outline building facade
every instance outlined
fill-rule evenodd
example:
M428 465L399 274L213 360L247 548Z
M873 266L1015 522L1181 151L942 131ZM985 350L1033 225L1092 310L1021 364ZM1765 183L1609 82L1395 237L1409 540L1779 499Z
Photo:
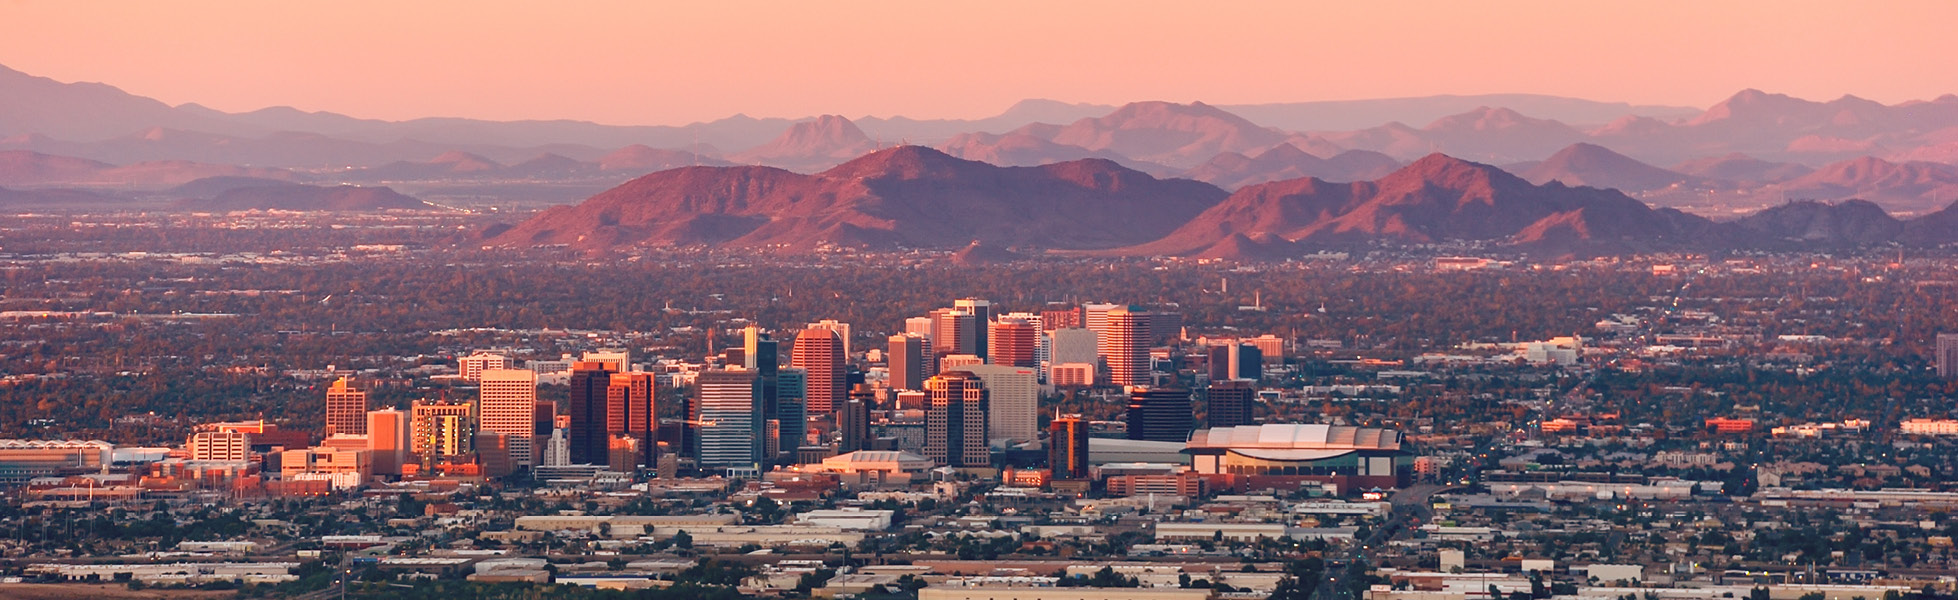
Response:
M1024 442L1036 440L1038 433L1038 406L1039 386L1035 368L1001 365L975 365L959 368L980 377L988 394L988 435L991 440L1007 439Z
M355 386L350 378L342 377L334 382L326 392L326 420L327 434L365 435L366 431L367 393Z
M827 415L843 402L847 394L844 346L834 330L820 328L809 328L797 334L791 352L791 366L806 370L808 375L805 411L819 415Z
M608 398L612 375L617 372L612 363L600 361L580 361L573 364L569 380L570 390L565 410L569 418L565 434L570 464L604 464L607 459L610 416L608 412Z
M537 374L531 370L509 369L497 369L483 371L479 388L478 413L478 432L502 434L512 468L534 466L533 443L536 437L537 391Z
M926 412L926 431L925 456L938 464L956 467L989 467L991 458L987 432L988 394L983 382L978 376L966 371L951 371L936 375L925 382L929 407Z
M1004 318L990 324L988 362L997 365L1030 368L1038 367L1039 326L1034 323L1020 318Z
M1152 388L1138 387L1132 389L1127 415L1128 439L1167 442L1185 442L1193 428L1194 419L1190 392L1186 389L1170 387Z
M1151 383L1151 361L1149 352L1152 332L1149 313L1125 308L1115 308L1105 312L1101 330L1097 331L1099 342L1099 353L1106 362L1109 376L1107 384L1120 386L1147 385Z
M1057 418L1050 422L1048 443L1050 472L1053 480L1083 480L1091 478L1089 449L1090 439L1087 424L1077 414Z
M759 377L755 371L730 369L702 372L697 379L698 399L699 454L697 461L702 468L758 468L764 463L766 423Z
M1206 407L1207 423L1210 428L1231 427L1254 424L1254 409L1257 398L1257 387L1250 382L1238 380L1228 380L1213 383L1207 387L1207 402Z
M886 359L889 377L888 386L894 390L923 390L923 380L928 376L925 365L926 354L925 340L921 335L910 333L900 333L889 337Z

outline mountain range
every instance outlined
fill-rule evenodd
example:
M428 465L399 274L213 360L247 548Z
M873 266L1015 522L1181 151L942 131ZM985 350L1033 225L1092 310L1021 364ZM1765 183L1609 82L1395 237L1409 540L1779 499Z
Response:
M1718 222L1672 209L1651 207L1616 190L1567 185L1554 179L1540 185L1493 166L1433 153L1375 180L1344 183L1309 177L1249 185L1233 193L1196 181L1156 178L1105 160L1087 159L1034 167L1001 167L957 158L925 147L905 146L875 152L818 174L805 175L767 167L689 167L647 175L574 206L553 208L517 225L492 228L485 244L504 247L567 246L583 250L698 246L804 252L830 247L958 250L958 261L978 262L1047 251L1104 256L1170 256L1247 261L1283 260L1323 249L1455 243L1491 244L1535 253L1612 253L1666 250L1706 251L1760 247L1946 243L1958 239L1958 209L1948 208L1915 219L1898 220L1870 202L1791 202L1730 222Z
M281 107L232 114L192 104L172 106L101 84L63 83L0 68L0 186L38 206L94 206L121 198L187 198L214 203L219 194L189 195L191 181L206 189L317 189L293 206L398 208L422 205L379 193L382 185L449 202L559 204L598 193L616 206L589 215L598 226L569 220L527 229L530 239L497 236L501 243L613 245L617 243L920 247L971 243L974 256L1014 255L1029 248L1109 253L1132 247L1185 255L1283 256L1302 248L1371 240L1423 243L1459 240L1529 246L1658 247L1710 227L1746 239L1800 225L1807 237L1859 243L1937 239L1935 224L1958 192L1958 95L1889 105L1851 96L1821 102L1747 89L1705 110L1605 103L1529 95L1462 96L1251 105L1145 101L1116 106L1028 100L984 120L822 116L799 119L735 117L683 126L613 126L571 121L496 122L447 118L383 121ZM1015 235L984 215L1058 211L1066 218ZM1086 235L1076 201L1088 212L1128 206L1115 231ZM639 198L673 213L607 224L640 203ZM278 207L280 200L240 196L235 206ZM1754 217L1781 219L1757 232L1742 226ZM1695 221L1679 211L1731 221ZM1896 226L1868 214L1873 207Z
M587 250L620 246L707 246L807 250L828 246L900 248L962 247L976 240L998 245L1069 249L1105 249L1155 240L1225 197L1225 191L1189 180L1158 179L1107 160L1089 159L1031 167L1005 167L960 159L917 145L879 150L820 173L806 175L770 167L687 167L650 174L574 205L552 208L487 240L487 244L507 246L566 245Z

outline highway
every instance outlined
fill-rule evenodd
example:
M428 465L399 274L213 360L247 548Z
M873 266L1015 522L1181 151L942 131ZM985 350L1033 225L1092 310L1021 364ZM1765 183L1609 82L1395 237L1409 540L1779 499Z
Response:
M1324 577L1312 595L1313 600L1357 600L1345 581L1346 571L1354 563L1371 564L1370 551L1392 540L1411 535L1412 531L1432 518L1432 495L1461 486L1423 483L1412 485L1396 492L1389 497L1390 511L1380 526L1373 529L1365 539L1359 540L1342 556L1327 555Z

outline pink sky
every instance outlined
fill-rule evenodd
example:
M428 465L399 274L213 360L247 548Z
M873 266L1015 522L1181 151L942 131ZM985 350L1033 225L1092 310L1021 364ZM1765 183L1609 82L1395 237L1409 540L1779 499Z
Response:
M452 115L492 119L567 118L618 124L675 124L730 115L980 117L996 114L1016 100L1033 97L1112 104L1147 99L1241 103L1513 92L1541 93L1603 100L1706 106L1748 86L1818 100L1851 94L1891 103L1958 92L1958 2L1660 1L1446 2L1137 2L583 2L397 1L378 2L192 1L112 3L0 0L0 65L64 81L101 81L173 104L192 101L231 112L280 105L386 119Z

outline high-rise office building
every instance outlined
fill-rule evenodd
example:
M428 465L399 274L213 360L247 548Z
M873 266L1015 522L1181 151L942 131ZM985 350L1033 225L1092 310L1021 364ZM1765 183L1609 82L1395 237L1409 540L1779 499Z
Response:
M1254 408L1256 401L1257 388L1252 382L1240 380L1225 380L1211 383L1207 389L1206 411L1207 415L1207 427L1213 429L1254 424Z
M326 401L325 422L328 434L362 435L366 434L366 413L368 409L368 397L366 392L355 386L350 378L342 377L334 382L326 392Z
M991 348L988 355L990 364L1020 367L1034 368L1040 366L1037 359L1038 339L1041 333L1037 325L1026 320L1015 318L1003 318L991 324L988 338Z
M417 401L411 406L410 415L412 434L410 450L426 466L445 460L450 460L473 453L472 441L476 431L476 421L472 412L473 404L465 402L458 403Z
M1126 309L1128 305L1116 304L1107 304L1091 303L1080 306L1081 322L1081 327L1098 332L1102 331L1107 321L1107 313L1117 309Z
M1263 358L1262 353L1258 347L1249 343L1233 342L1229 347L1229 379L1257 381L1262 380L1263 370Z
M807 407L808 372L804 369L790 367L779 369L776 375L776 393L778 398L773 409L774 420L779 423L777 445L784 454L792 453L803 444L809 430L809 421Z
M766 415L762 414L763 400L759 377L755 371L729 369L703 372L697 376L698 394L699 449L698 464L704 468L759 468L765 461Z
M1203 353L1207 377L1211 382L1226 381L1232 378L1231 350L1229 344L1212 344L1204 348Z
M492 369L502 369L510 367L509 359L504 355L488 352L479 351L458 359L458 373L462 379L473 382L479 381L482 371Z
M757 325L749 325L743 329L743 368L757 369L757 357L759 353L759 343L765 336Z
M613 374L617 373L612 363L595 361L574 362L569 379L570 391L565 408L569 418L566 435L570 464L603 464L608 460L609 446L609 426L611 419L608 413L609 388Z
M870 436L869 428L870 424L869 415L871 408L875 403L875 393L869 385L860 384L853 386L848 398L836 413L837 429L837 454L867 449Z
M1136 387L1131 390L1131 397L1127 415L1128 439L1170 442L1186 442L1193 427L1193 409L1189 390L1169 387L1152 388Z
M1091 478L1089 467L1090 463L1089 447L1090 439L1087 424L1077 414L1055 418L1049 425L1049 465L1053 480L1079 480Z
M932 331L930 338L933 361L930 371L935 374L945 369L937 360L949 355L978 355L976 329L980 326L972 313L960 309L942 308L931 311Z
M972 298L956 299L953 308L966 312L973 315L973 347L970 353L978 355L982 359L989 359L989 326L993 319L993 312L991 303L987 300Z
M890 388L897 390L922 390L923 382L928 375L924 362L926 358L924 338L916 334L900 333L889 337L889 347L886 357Z
M807 412L822 416L829 415L847 396L847 383L842 341L833 330L825 329L805 329L796 336L791 353L791 366L806 370L808 374L806 402L805 408Z
M537 374L531 370L508 369L493 369L482 372L477 405L479 433L493 433L502 435L500 442L507 450L511 468L534 466L533 443L538 425L535 416L537 412Z
M406 461L411 446L408 414L394 408L367 412L367 448L370 452L374 473L381 475L402 475L401 465Z
M512 438L503 434L491 431L477 431L471 442L478 463L484 475L490 477L499 477L506 476L514 472L518 465L514 458L510 444Z
M1937 334L1936 339L1936 366L1938 374L1942 377L1949 378L1958 377L1958 334Z
M807 370L791 367L786 369L780 366L779 342L762 332L752 345L754 353L749 361L760 380L763 399L763 413L772 425L765 425L766 442L772 451L766 453L770 461L794 450L806 429L805 407L807 402L808 374Z
M656 400L656 375L647 372L612 373L607 390L607 432L611 438L625 437L633 440L632 449L639 453L634 460L636 466L653 467L657 465L656 451L658 427ZM621 448L618 441L614 439L607 442L614 454Z
M958 369L970 373L981 379L988 394L988 435L991 440L1009 439L1020 442L1034 441L1038 434L1038 402L1039 386L1035 369L1002 365L974 365Z
M999 321L1016 320L1024 322L1033 328L1032 342L1034 351L1032 365L1036 368L1041 368L1048 364L1051 357L1048 333L1050 329L1046 327L1042 318L1039 314L1031 312L1012 312L999 317Z
M851 335L851 325L832 319L824 319L806 325L805 329L824 329L836 333L841 343L842 352L846 362L852 354Z
M1109 383L1113 385L1146 385L1151 383L1150 334L1149 313L1125 308L1118 308L1105 311L1102 331L1096 332L1099 339L1099 353L1106 361L1109 374Z
M983 467L991 465L987 430L988 394L981 379L966 371L950 371L930 377L925 384L928 399L925 456L938 464L959 467Z

